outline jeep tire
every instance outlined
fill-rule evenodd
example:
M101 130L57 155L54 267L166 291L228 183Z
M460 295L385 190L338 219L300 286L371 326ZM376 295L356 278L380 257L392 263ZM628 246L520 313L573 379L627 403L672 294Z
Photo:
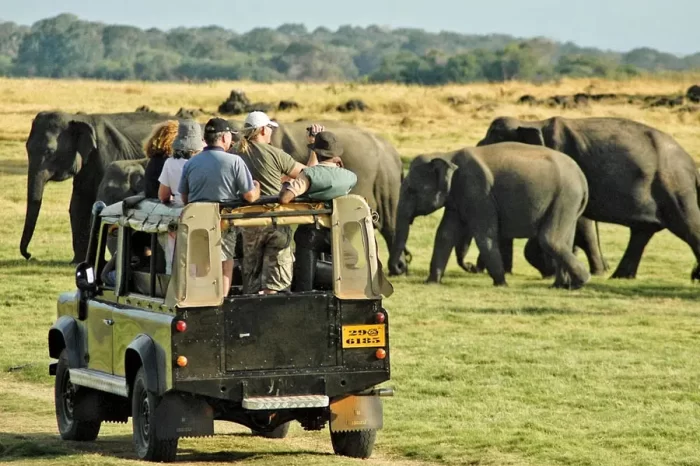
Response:
M61 438L65 440L80 441L92 441L96 439L99 433L101 425L101 421L83 421L74 419L73 414L78 392L87 389L76 386L71 383L69 370L68 353L66 349L63 349L59 356L56 372L55 381L55 408L58 428Z
M338 455L365 459L371 456L376 437L376 429L368 430L344 432L335 432L331 431L331 440L334 452Z
M139 459L158 462L170 462L175 460L178 446L178 438L168 439L162 439L158 437L157 428L155 421L155 411L160 401L160 397L147 390L145 369L141 367L137 373L134 382L132 394L132 419L134 448Z

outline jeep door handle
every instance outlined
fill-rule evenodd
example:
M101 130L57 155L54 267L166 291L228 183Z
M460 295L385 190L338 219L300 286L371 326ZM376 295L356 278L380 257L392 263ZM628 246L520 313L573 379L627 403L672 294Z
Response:
M103 323L106 325L110 326L114 324L114 321L111 319L103 319Z

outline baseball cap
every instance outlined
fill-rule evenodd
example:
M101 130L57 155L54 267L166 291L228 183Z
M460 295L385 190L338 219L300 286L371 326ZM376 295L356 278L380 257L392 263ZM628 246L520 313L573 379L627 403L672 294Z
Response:
M206 133L212 133L227 132L236 133L232 129L229 124L225 119L216 117L212 118L206 123L204 131Z
M344 152L343 146L333 133L328 131L323 131L316 135L314 143L308 145L308 148L312 150L322 157L330 158L335 157L341 157Z
M249 127L258 128L265 126L279 127L279 124L273 121L271 121L268 115L261 111L254 111L249 113L245 120L244 125L245 127Z

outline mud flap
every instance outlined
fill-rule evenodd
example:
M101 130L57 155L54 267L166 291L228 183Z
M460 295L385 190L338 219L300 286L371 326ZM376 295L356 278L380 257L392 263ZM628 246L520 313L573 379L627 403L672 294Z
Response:
M183 437L193 437L210 436L214 434L213 409L206 401L173 393L165 393L156 409L155 418L157 433L158 437L164 439Z
M357 431L379 429L383 428L383 409L381 399L377 396L355 396L351 395L334 401L330 404L330 428L331 432L340 432Z

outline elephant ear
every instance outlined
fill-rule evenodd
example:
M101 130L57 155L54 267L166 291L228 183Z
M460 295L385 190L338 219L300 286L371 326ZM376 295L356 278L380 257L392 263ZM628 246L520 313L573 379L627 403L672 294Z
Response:
M436 177L436 186L438 187L438 191L445 194L449 192L451 184L452 176L458 167L454 164L441 158L435 158L430 163Z
M70 121L68 129L74 137L76 150L83 160L83 165L88 162L89 158L93 151L97 149L97 144L95 131L93 126L87 123L79 121Z
M546 145L544 141L542 133L540 129L527 127L517 127L517 133L520 141L527 144L544 146Z

